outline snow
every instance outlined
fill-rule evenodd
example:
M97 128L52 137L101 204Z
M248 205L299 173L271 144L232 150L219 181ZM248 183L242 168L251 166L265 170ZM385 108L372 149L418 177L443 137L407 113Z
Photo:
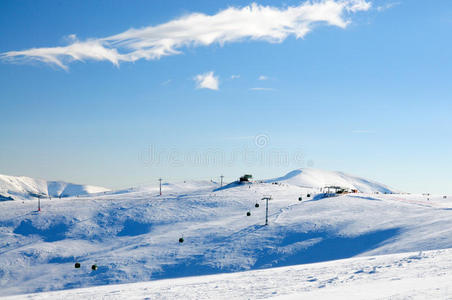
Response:
M354 176L346 174L342 172L322 170L310 168L305 168L303 169L298 169L288 173L285 176L273 179L267 180L267 182L280 182L282 181L289 184L302 187L317 188L322 188L328 186L338 186L350 189L356 189L363 193L372 193L376 192L385 193L397 193L398 191L377 182Z
M104 296L113 298L125 295L139 298L149 294L153 298L176 298L186 291L189 298L261 298L306 293L314 298L333 297L350 289L365 292L364 286L379 287L385 283L392 285L391 278L399 277L405 288L390 290L410 296L415 287L430 295L446 294L447 269L451 263L444 263L444 269L436 264L451 258L450 250L437 250L452 248L452 200L441 195L389 194L395 190L371 181L343 174L312 169L300 169L276 179L248 184L234 184L220 188L218 184L210 181L191 181L163 184L163 195L159 196L159 186L146 186L77 197L41 199L41 212L36 212L37 201L0 201L0 292L2 296L90 287L94 289L38 294L30 297L82 298ZM356 187L365 192L325 198L317 197L318 187L324 184ZM269 205L269 225L265 227L265 201L261 200L264 195L272 195ZM426 281L429 285L416 285L417 276L423 269L427 270ZM90 271L91 264L99 265L98 271ZM74 262L81 262L82 268L74 269ZM415 268L402 276L401 271ZM184 243L179 243L179 237L184 237ZM130 285L114 285L135 282Z
M10 198L18 200L31 199L35 198L39 196L43 197L47 196L54 197L66 197L84 195L109 191L109 189L97 186L74 184L61 181L48 181L41 179L34 179L29 177L19 176L0 175L0 202L2 198Z
M450 270L452 266L452 249L407 253L347 259L328 262L224 274L204 276L199 276L117 285L99 286L90 288L66 290L54 292L40 293L26 295L27 299L37 300L42 299L261 299L265 298L286 299L408 299L416 298L427 299L443 299L450 298L452 294L452 274ZM5 297L5 300L22 299L25 295Z

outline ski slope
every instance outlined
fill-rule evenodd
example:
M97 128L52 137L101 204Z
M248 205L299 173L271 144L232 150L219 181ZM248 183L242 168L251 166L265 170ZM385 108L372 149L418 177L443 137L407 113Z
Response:
M180 183L164 183L162 197L158 193L158 187L141 187L78 197L41 199L41 212L36 212L37 201L0 201L0 296L95 286L151 281L173 278L237 272L282 267L304 268L307 264L339 260L348 258L452 248L452 201L443 195L384 194L381 189L394 190L371 181L359 180L338 173L303 169L279 178L250 184L234 184L219 188L218 184L207 181L188 181ZM315 196L319 185L337 183L337 180L349 180L349 184L365 192L325 198ZM265 202L261 200L264 195L272 195L269 205L269 225L265 227ZM317 185L306 182L315 176L329 179ZM98 264L98 270L90 271L91 264ZM82 263L80 269L74 269L74 262ZM166 287L159 297L165 297L164 291L172 290ZM229 274L217 276L238 276L243 275ZM194 292L192 298L202 295ZM185 242L178 243L182 236Z
M44 293L28 294L25 298L34 300L45 299L263 299L267 298L282 299L446 299L452 297L452 271L452 249L438 250L347 259L328 262L234 273L163 280L117 285L111 285ZM9 300L22 299L24 295L4 298Z

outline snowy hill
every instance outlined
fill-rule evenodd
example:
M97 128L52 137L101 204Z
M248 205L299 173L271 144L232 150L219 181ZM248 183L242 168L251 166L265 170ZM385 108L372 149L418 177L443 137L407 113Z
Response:
M29 177L19 176L0 175L0 199L8 200L17 199L31 199L39 196L62 197L66 197L90 194L104 192L110 190L105 188L96 186L75 184L61 181L48 181L40 179L34 179Z
M287 299L450 299L452 293L451 289L452 275L450 271L452 267L452 249L407 253L355 258L319 263L233 273L143 282L128 284L99 286L95 287L15 296L4 298L9 300L22 299L108 299L262 299L266 298Z
M75 197L64 199L41 200L41 212L36 212L36 201L0 201L0 292L5 295L143 281L271 268L329 261L353 257L452 248L452 202L449 197L400 194L357 193L328 198L315 198L317 188L307 187L306 180L298 171L276 180L285 183L276 185L268 181L219 189L217 183L207 182L164 183L163 196L158 196L158 186L136 188L87 196L82 199ZM265 227L265 202L261 200L264 195L272 195L269 205L269 225ZM91 264L97 264L98 270L90 271ZM80 262L81 268L74 268L74 262ZM297 201L302 194L304 201Z
M330 171L308 168L303 168L288 173L285 176L268 180L265 182L283 182L297 186L302 187L315 188L319 189L328 186L338 186L350 189L356 189L360 192L365 193L373 193L377 192L382 193L397 193L398 191L387 186L374 181L346 174L342 172L334 171Z

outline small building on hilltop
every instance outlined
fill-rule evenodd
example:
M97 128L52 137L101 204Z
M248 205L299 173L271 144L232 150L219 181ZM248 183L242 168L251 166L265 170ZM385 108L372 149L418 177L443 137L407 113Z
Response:
M252 176L251 174L245 174L245 175L240 177L239 180L239 182L251 182Z
M352 189L339 186L325 186L323 189L324 192L328 194L341 194L354 193L358 193L358 190L356 189Z

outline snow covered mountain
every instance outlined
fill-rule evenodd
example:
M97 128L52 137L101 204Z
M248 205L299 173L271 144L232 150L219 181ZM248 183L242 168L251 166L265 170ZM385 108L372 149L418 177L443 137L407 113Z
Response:
M163 196L158 194L158 186L134 188L65 199L41 199L41 212L36 212L37 201L0 201L0 295L9 295L104 285L253 270L322 262L355 257L452 248L452 203L447 195L377 194L381 185L352 177L344 179L341 173L325 176L320 184L311 178L319 178L326 172L302 169L276 179L280 184L272 184L272 180L243 185L237 184L220 190L217 183L190 181L183 183L163 183ZM351 184L361 190L370 189L371 193L356 193L327 198L314 197L320 187L330 184L344 185ZM269 225L265 226L265 203L262 199L264 195L271 195L268 212ZM348 277L360 277L359 269L347 271ZM81 268L74 268L75 262L81 263ZM90 270L93 264L98 266L98 270Z
M0 173L0 200L27 199L35 198L39 196L62 197L68 197L109 191L109 189L96 186L76 184L59 181L49 181L21 176L15 176L1 175Z
M268 180L265 182L285 182L285 183L301 187L314 188L322 188L328 186L338 186L350 189L355 189L363 193L397 193L398 191L387 186L374 181L346 174L342 172L335 171L331 171L309 168L304 168L302 169L298 169L290 172L284 176Z

